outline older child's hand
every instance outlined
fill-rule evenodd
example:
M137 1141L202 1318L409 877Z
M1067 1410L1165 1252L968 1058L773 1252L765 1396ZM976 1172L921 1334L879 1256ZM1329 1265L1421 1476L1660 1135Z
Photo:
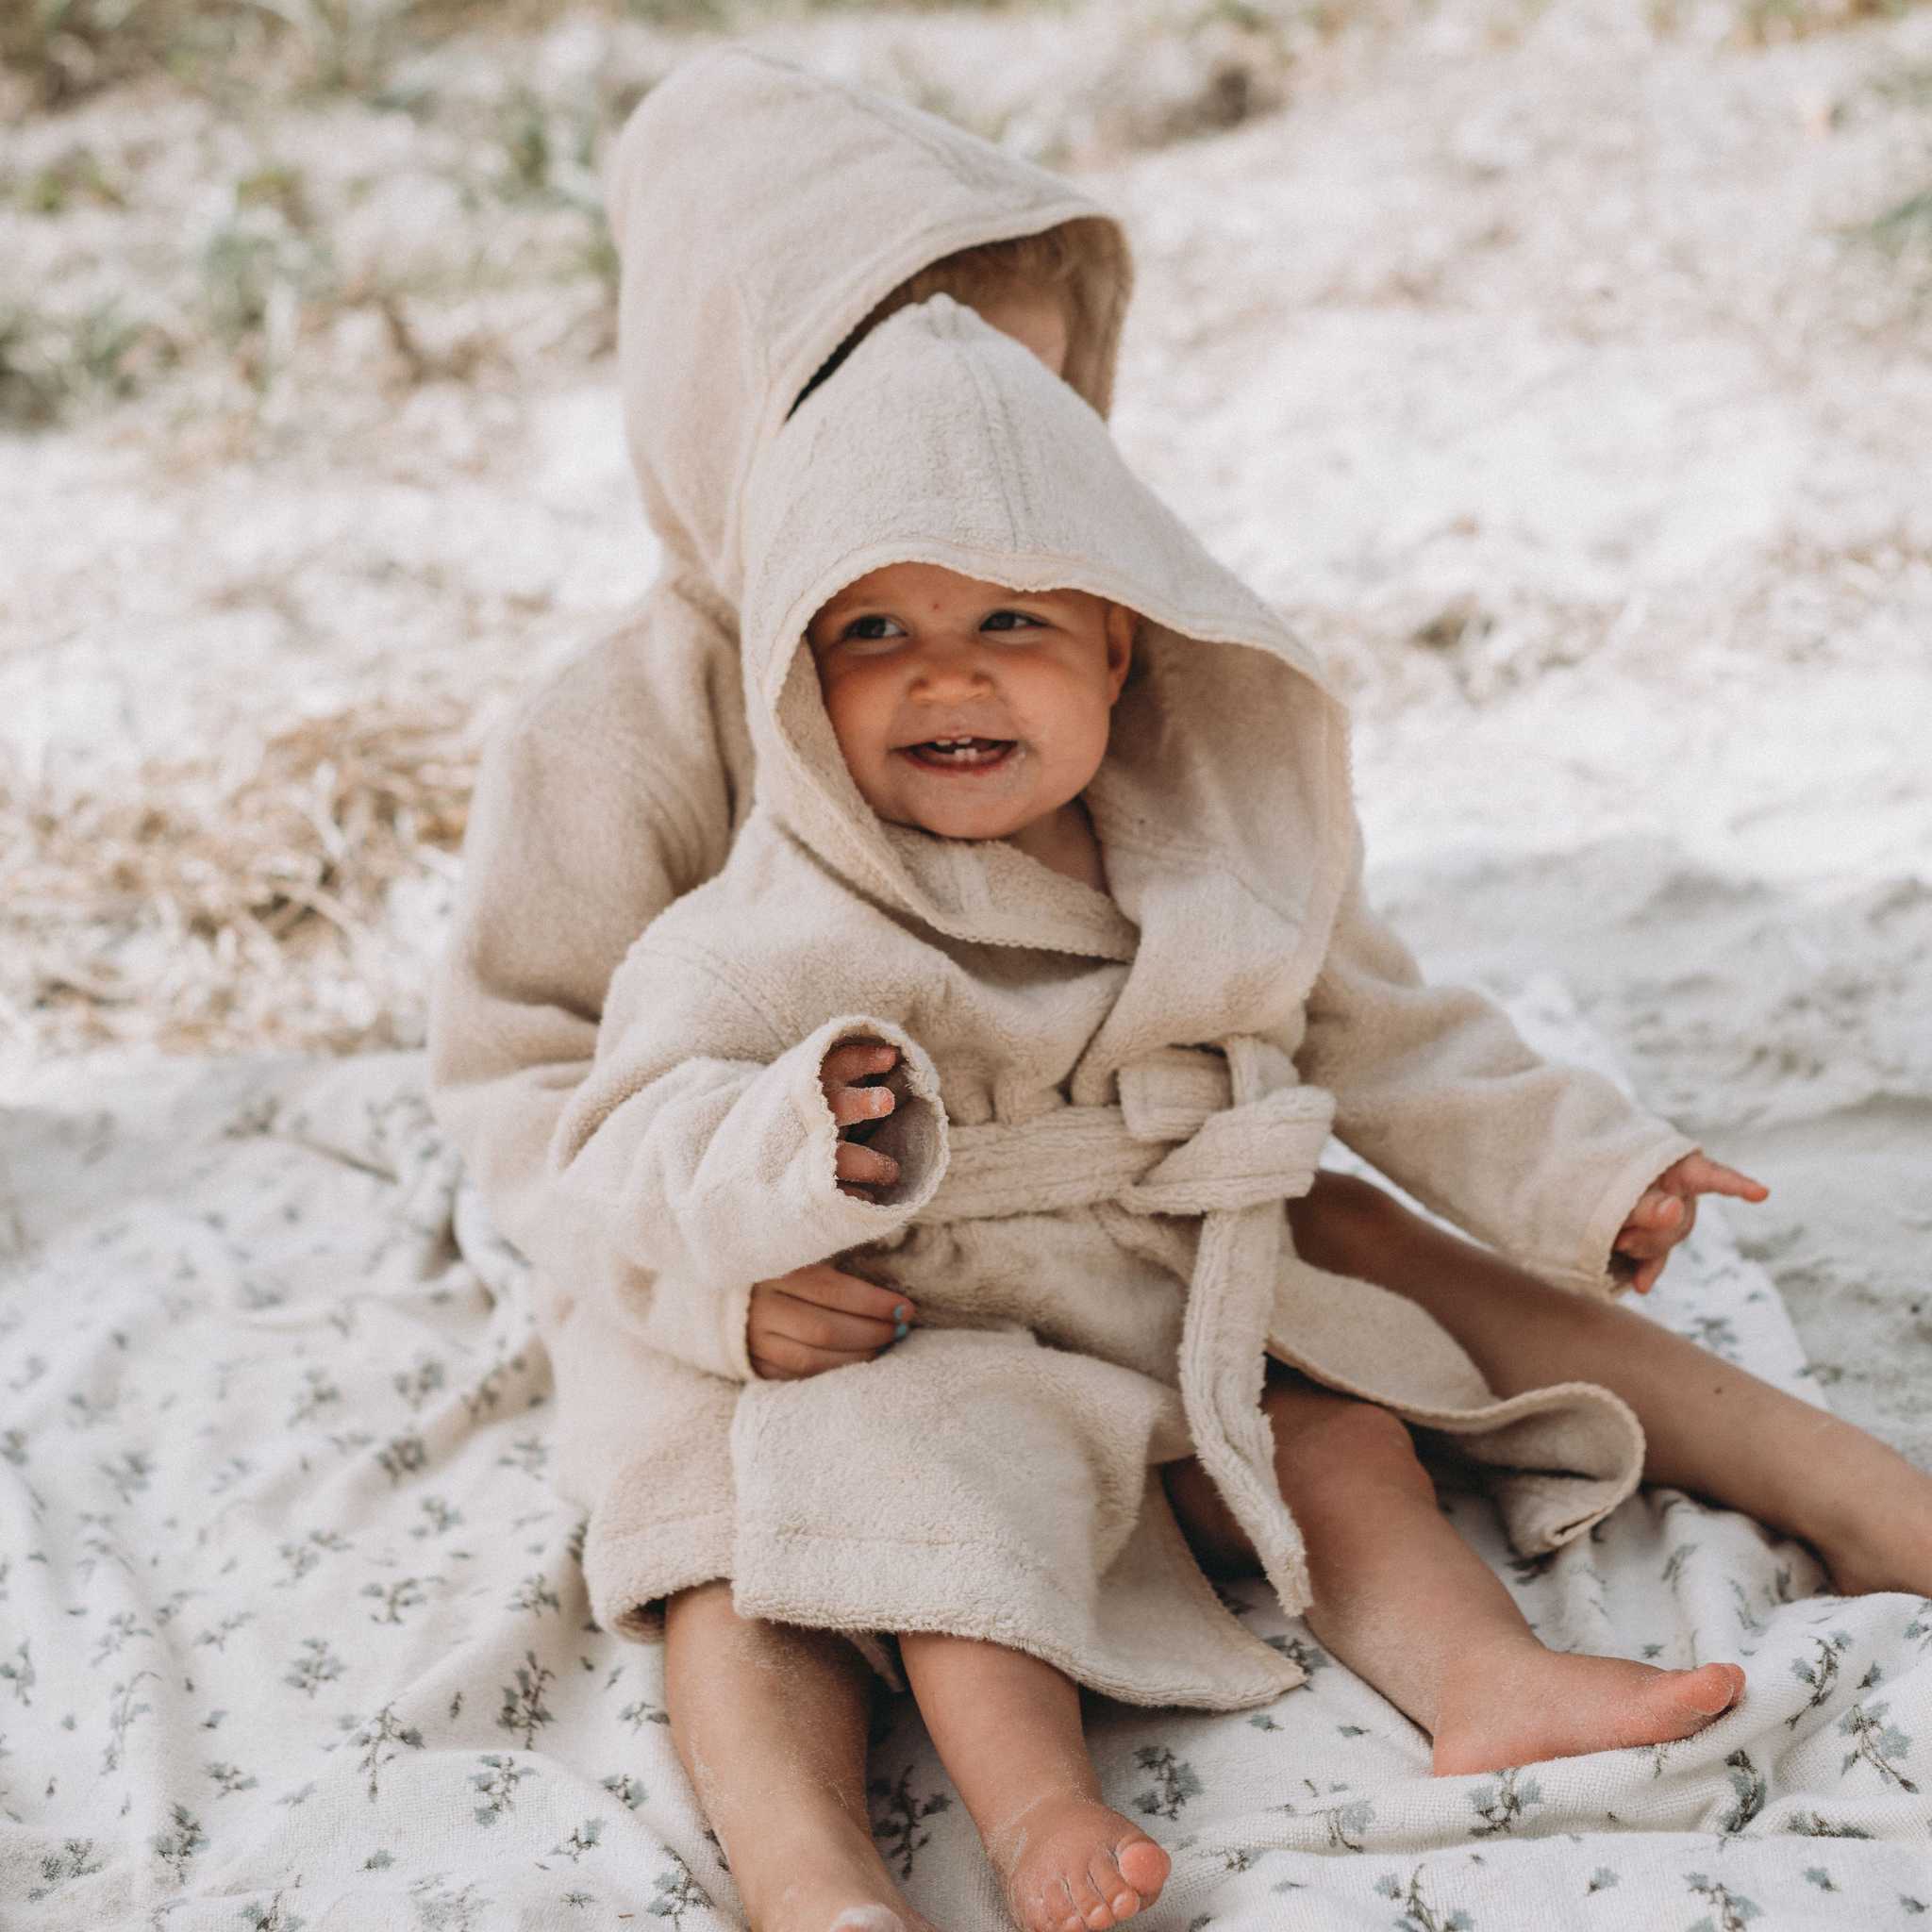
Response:
M886 1075L899 1062L898 1049L878 1041L849 1041L833 1047L825 1056L820 1068L821 1088L841 1133L835 1156L835 1172L840 1191L862 1198L870 1197L874 1188L891 1185L900 1174L897 1161L862 1144L856 1136L892 1112L896 1105L895 1095L884 1086L859 1083Z
M1664 1268L1671 1250L1690 1233L1696 1215L1696 1196L1705 1193L1719 1193L1753 1202L1767 1199L1768 1188L1737 1171L1709 1160L1700 1151L1688 1154L1664 1172L1638 1201L1613 1244L1612 1271L1628 1280L1638 1293L1648 1292Z
M841 1272L828 1263L816 1263L754 1286L748 1318L748 1350L755 1374L765 1379L797 1379L873 1357L905 1335L915 1311L908 1296Z

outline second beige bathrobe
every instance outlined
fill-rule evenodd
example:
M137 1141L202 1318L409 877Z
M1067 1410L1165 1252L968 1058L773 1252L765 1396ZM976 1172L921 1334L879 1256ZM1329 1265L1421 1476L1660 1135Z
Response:
M1301 1540L1279 1493L1260 1393L1269 1353L1334 1388L1372 1398L1506 1472L1497 1491L1517 1546L1541 1551L1579 1533L1636 1486L1642 1439L1627 1408L1606 1391L1572 1384L1497 1401L1457 1344L1412 1303L1298 1260L1284 1203L1307 1191L1331 1126L1422 1198L1557 1281L1603 1289L1612 1237L1644 1186L1690 1144L1591 1075L1540 1063L1484 1001L1425 989L1362 908L1343 712L1292 637L1126 471L1097 415L1023 350L942 297L882 325L756 464L744 506L746 703L759 773L757 803L723 873L651 924L610 983L592 1069L563 1113L548 1159L558 1200L606 1230L634 1266L620 1298L642 1349L604 1381L605 1415L563 1414L562 1432L629 1430L636 1460L593 1509L584 1557L595 1596L642 1610L683 1584L728 1575L741 1611L851 1633L884 1666L884 1632L938 1629L1018 1645L1101 1692L1146 1703L1236 1708L1278 1695L1298 1667L1242 1627L1198 1570L1166 1502L1158 1466L1193 1453L1213 1478L1291 1612L1309 1601ZM1111 896L1065 879L1005 843L947 841L879 821L858 795L834 742L803 633L814 608L847 581L892 560L924 560L1019 589L1078 586L1140 613L1136 658L1089 801ZM752 1379L743 1333L752 1283L837 1255L917 1297L921 1325L878 1359L796 1382ZM904 1172L882 1201L842 1195L817 1069L831 1044L864 1037L900 1047L900 1107L880 1137Z

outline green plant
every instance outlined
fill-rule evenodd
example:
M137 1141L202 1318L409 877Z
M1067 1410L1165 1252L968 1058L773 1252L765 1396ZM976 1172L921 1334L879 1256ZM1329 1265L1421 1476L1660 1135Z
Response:
M1874 220L1866 231L1870 238L1888 253L1896 257L1932 245L1932 186L1902 199Z
M19 305L0 313L0 426L23 431L48 427L83 405L130 397L156 371L173 364L178 355L175 343L152 324L129 316L111 299L72 315L54 314Z

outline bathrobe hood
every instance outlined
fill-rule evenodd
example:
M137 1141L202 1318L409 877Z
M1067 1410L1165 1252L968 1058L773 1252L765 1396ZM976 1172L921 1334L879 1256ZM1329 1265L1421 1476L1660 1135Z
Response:
M1117 222L1067 182L942 121L760 54L730 47L684 64L647 97L623 131L608 173L608 214L622 262L619 350L627 439L650 519L673 555L696 562L727 600L737 601L737 495L753 465L815 374L885 295L919 270L959 249L1083 221L1094 225L1095 262L1081 291L1090 325L1070 346L1067 378L1102 412L1109 406L1118 335L1132 282L1127 242Z
M1217 561L1124 464L1099 415L1024 349L944 295L891 317L858 349L837 381L808 398L775 440L747 495L747 579L743 624L745 691L764 806L849 884L957 940L1126 958L1138 905L1133 853L1183 846L1191 869L1238 877L1293 939L1277 961L1290 982L1307 984L1357 855L1343 710L1305 649L1260 600ZM804 633L815 610L842 587L883 564L921 560L1018 590L1077 588L1125 605L1141 617L1130 675L1114 709L1107 757L1085 796L1108 857L1112 899L1056 874L1005 842L947 840L879 820L861 799L838 750Z

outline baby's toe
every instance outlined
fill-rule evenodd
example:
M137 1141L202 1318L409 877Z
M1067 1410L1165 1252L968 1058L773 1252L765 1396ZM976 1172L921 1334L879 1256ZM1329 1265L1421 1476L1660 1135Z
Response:
M1036 1924L1045 1932L1088 1932L1087 1912L1097 1900L1088 1894L1086 1886L1071 1883L1066 1876L1058 1874L1047 1881L1041 1900Z
M1071 1904L1068 1888L1055 1887L1051 1909L1054 1915L1053 1923L1058 1932L1088 1932L1087 1920L1083 1909Z
M1089 1870L1089 1878L1098 1903L1106 1907L1106 1914L1097 1926L1090 1915L1088 1932L1105 1932L1105 1928L1139 1910L1142 1902L1134 1888L1122 1872L1112 1846L1102 1845L1095 1850Z
M1124 1880L1137 1894L1142 1906L1153 1903L1164 1886L1171 1870L1171 1860L1165 1851L1152 1840L1141 1835L1114 1847L1114 1856Z

